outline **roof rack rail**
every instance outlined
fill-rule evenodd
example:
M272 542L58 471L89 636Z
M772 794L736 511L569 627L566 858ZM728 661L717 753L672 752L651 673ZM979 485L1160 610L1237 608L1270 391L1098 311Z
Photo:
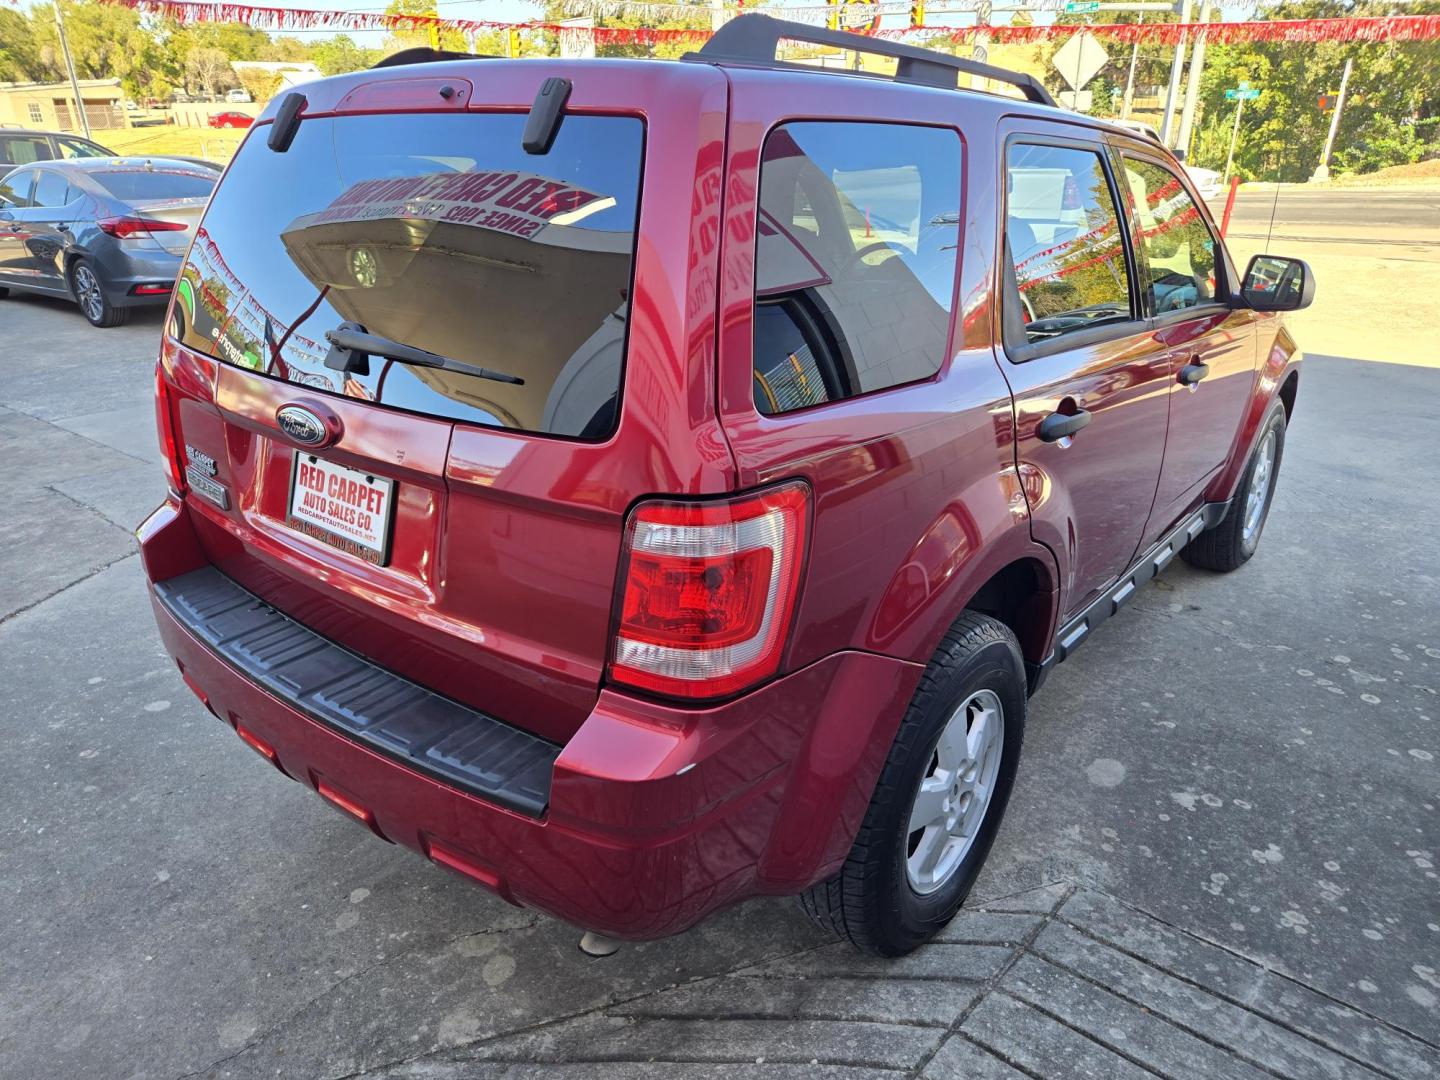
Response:
M392 67L435 62L468 59L502 59L492 55L434 49L427 46L420 46L401 50L385 57L372 65L371 70Z
M776 53L781 40L833 46L843 49L897 58L898 64L894 80L944 89L957 89L957 74L962 72L1015 86L1032 102L1056 107L1056 102L1041 82L1031 75L888 40L777 19L753 12L733 19L717 30L700 50L683 56L688 61L712 63L729 61L766 67L821 71L827 70L778 60Z

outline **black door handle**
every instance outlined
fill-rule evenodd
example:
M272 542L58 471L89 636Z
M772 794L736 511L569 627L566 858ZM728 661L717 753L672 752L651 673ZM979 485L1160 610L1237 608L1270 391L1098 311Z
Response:
M1074 435L1090 423L1092 417L1090 411L1079 410L1071 414L1056 412L1049 415L1042 420L1037 430L1037 436L1041 441L1054 442L1066 437Z
M69 224L64 222L58 222L55 227L58 231L65 232L69 232L70 228Z
M1180 384L1188 386L1193 386L1206 377L1210 371L1208 365L1197 360L1183 366L1180 370L1177 377Z

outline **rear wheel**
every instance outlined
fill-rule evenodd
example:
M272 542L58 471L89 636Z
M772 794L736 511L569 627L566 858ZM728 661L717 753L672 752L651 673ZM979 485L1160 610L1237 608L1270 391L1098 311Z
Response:
M1181 551L1182 557L1190 564L1203 569L1226 572L1236 569L1250 559L1258 547L1273 497L1284 448L1286 417L1283 405L1277 400L1263 427L1240 486L1225 515L1217 525L1203 533Z
M115 307L107 297L97 269L86 259L79 259L73 265L70 272L71 289L80 311L92 325L104 328L119 326L129 322L130 308Z
M869 952L886 956L902 955L928 941L954 917L984 862L1005 809L1019 760L1026 708L1026 683L1022 655L1013 633L999 621L968 611L947 633L919 685L899 729L849 857L838 874L801 895L802 906L817 924Z

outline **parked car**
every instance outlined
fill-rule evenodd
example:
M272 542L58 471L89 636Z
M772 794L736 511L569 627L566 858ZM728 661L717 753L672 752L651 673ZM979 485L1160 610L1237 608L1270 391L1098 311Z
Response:
M213 114L208 118L208 125L213 128L247 128L251 126L254 118L244 113L236 111L226 111Z
M57 132L41 132L26 130L0 130L0 176L11 167L45 161L84 158L114 158L122 156L92 140ZM203 158L180 155L169 155L166 160L176 160L210 169L218 173L223 171L223 165Z
M1029 694L1177 554L1209 570L1235 570L1257 550L1297 392L1299 354L1278 313L1308 304L1315 284L1303 262L1263 255L1240 275L1178 162L1151 139L1059 110L1032 76L985 68L1029 100L955 89L959 62L941 53L754 15L732 19L689 62L434 60L414 51L375 70L314 82L269 104L214 195L176 291L157 369L157 411L171 494L138 531L162 639L197 698L269 763L372 831L500 894L608 938L658 938L752 895L797 894L816 923L877 954L899 955L928 940L954 915L985 860L1016 778ZM896 78L778 64L782 38L899 59Z
M60 132L19 129L0 129L0 173L13 166L42 161L114 156L114 152L91 140Z
M249 103L253 101L251 94L245 88L234 88L227 92L225 100L230 103Z
M134 307L168 301L186 250L218 173L185 161L160 158L107 158L38 163L9 171L0 181L0 298L14 290L74 298L84 316L95 326L112 327L127 322Z

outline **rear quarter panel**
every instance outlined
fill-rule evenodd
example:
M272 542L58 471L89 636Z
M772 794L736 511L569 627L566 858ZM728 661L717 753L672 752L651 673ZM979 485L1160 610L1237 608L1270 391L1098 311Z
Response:
M1012 396L993 352L990 295L994 283L995 189L988 162L995 151L991 117L966 122L966 105L954 92L875 84L861 79L803 78L779 72L733 72L721 286L720 413L735 457L741 488L799 475L812 484L815 502L810 552L786 667L797 667L840 649L856 648L923 663L930 659L942 636L980 585L1006 564L1025 557L1043 559L1053 583L1053 558L1029 537L1026 503L1014 462ZM961 253L948 358L930 379L794 413L764 417L753 404L753 295L758 164L765 136L779 123L791 119L897 121L954 128L962 140Z

